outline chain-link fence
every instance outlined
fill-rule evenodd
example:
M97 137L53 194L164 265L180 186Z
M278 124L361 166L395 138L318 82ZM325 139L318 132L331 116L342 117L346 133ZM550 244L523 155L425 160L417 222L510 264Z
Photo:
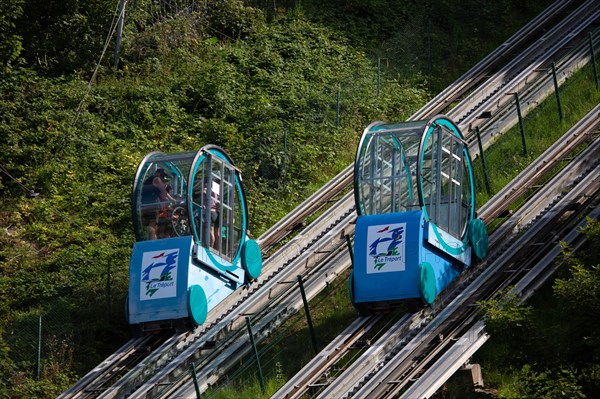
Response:
M33 311L26 314L22 314L7 326L4 337L11 350L9 354L19 370L27 375L40 378L44 370L54 364L63 365L68 365L73 363L74 350L73 343L77 340L75 326L68 322L70 318L68 309L64 308L60 309L55 308L50 312Z
M78 373L86 371L103 360L106 352L116 348L95 347L92 343L100 340L110 342L106 335L114 335L111 343L115 345L126 341L123 299L111 293L113 290L107 278L106 290L94 303L84 309L65 298L53 302L48 306L14 314L4 328L2 337L9 349L8 353L18 373L31 378L45 378L50 373Z

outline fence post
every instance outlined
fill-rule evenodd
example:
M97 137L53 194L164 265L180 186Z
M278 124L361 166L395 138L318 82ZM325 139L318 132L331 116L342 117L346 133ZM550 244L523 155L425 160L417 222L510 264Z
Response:
M288 147L287 138L287 129L285 126L283 131L284 135L283 140L283 166L282 170L285 172L287 161L287 145Z
M118 66L120 49L122 37L124 21L125 13L126 0L120 0L119 9L119 15L117 25L117 33L115 47L114 60L114 64L115 70Z
M39 318L38 329L38 341L37 362L37 377L38 381L40 379L41 369L41 355L42 335L42 317L40 314Z
M591 56L592 66L595 82L596 87L598 90L599 85L599 81L596 66L595 56L593 40L592 33L590 32L588 36L589 38L589 43Z
M201 394L198 382L196 370L195 365L193 362L190 365L191 371L197 399L201 399Z
M309 308L308 303L305 292L301 275L298 275L297 278L299 282L299 285L304 306L306 316L309 330L311 337L313 348L316 354L318 354L318 347L315 333Z
M350 235L349 234L345 234L345 237L347 246L349 253L350 258L352 267L354 266L353 251Z
M380 79L381 71L381 60L380 56L378 56L377 61L377 94L378 98L380 96L381 86L381 77Z
M108 319L110 322L111 316L111 260L109 257L107 264L107 282L106 291L107 305Z
M432 53L431 49L432 35L432 22L431 18L428 18L428 22L427 43L427 73L430 74L432 69Z
M523 122L523 119L521 111L519 98L518 93L514 93L516 102L516 106L519 124L520 131L522 140L523 150L523 155L527 156L527 151L525 138Z
M265 384L261 366L258 352L254 338L249 317L246 317L245 319L250 339L251 344L253 348L254 353L258 368L259 376L259 381L263 395L265 392Z
M476 127L476 133L478 144L480 156L481 156L483 173L484 177L484 181L488 195L489 195L491 191L487 174L487 172L484 153L481 140L479 127Z
M552 62L552 70L554 86L558 109L560 121L561 120L562 122L563 118L563 113L560 96L559 88L556 75L556 69L555 64L556 63Z
M336 127L338 127L339 129L340 123L340 89L338 88L336 99Z

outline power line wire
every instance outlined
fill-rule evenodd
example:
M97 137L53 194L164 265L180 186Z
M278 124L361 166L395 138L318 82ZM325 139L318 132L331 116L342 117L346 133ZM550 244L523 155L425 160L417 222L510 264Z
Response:
M8 170L1 165L0 166L0 171L3 173L15 182L19 187L25 191L30 198L34 198L40 195L36 192L35 191L30 189L20 182L13 176L10 174Z
M107 50L109 45L110 41L114 35L118 24L118 20L123 17L124 12L125 8L122 9L122 13L119 13L119 1L117 1L117 5L115 10L113 14L113 18L109 32L105 41L103 49L97 64L91 77L89 81L85 92L80 102L76 111L75 115L69 124L67 128L67 134L65 135L65 139L69 138L70 136L71 127L75 124L78 119L81 112L86 99L89 93L98 73L99 68ZM62 148L64 148L64 139ZM118 14L119 18L116 18Z

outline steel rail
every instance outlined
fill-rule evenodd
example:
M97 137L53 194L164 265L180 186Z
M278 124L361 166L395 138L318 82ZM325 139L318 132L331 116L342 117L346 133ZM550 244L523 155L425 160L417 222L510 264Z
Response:
M564 13L580 2L558 0L523 27L459 78L431 100L419 111L412 116L412 120L426 119L432 115L442 113L461 96L480 83L487 76L491 76L495 70L501 66L511 54L522 53L521 47L529 44L538 36L554 26L557 19L562 19Z
M340 203L334 205L329 211L318 218L301 234L297 235L294 240L267 259L265 263L265 270L253 285L248 290L238 290L208 315L206 323L192 332L186 333L167 342L164 346L146 358L119 381L100 396L100 398L112 398L127 395L131 397L143 397L147 391L155 389L151 384L162 385L162 381L172 380L186 371L190 363L187 359L193 359L198 351L209 343L222 339L229 333L244 326L245 319L242 315L252 314L265 307L271 298L288 288L279 281L288 281L296 277L300 270L313 266L325 258L328 251L341 245L343 230L355 215ZM350 192L346 197L352 197ZM343 219L347 223L340 223Z
M250 353L252 349L246 328L238 328L233 342L221 346L224 350L216 350L214 357L195 364L197 371L197 377L200 382L200 391L204 391L216 383L223 374L237 363L240 358ZM291 287L294 292L290 293L289 290L281 294L264 309L260 313L252 315L254 336L255 342L260 342L267 338L276 329L291 316L295 314L303 308L303 300L299 292L297 279L292 279L283 283ZM348 254L342 250L332 256L331 262L324 262L316 270L312 270L304 276L304 289L307 300L311 300L327 286L331 285L349 265ZM195 388L189 383L189 378L181 378L162 389L152 391L153 397L155 392L161 397L189 397L195 395ZM139 388L131 398L141 397L138 392L145 392ZM148 385L157 385L149 380Z
M480 116L485 112L493 115L504 109L505 105L514 102L514 95L508 94L520 93L538 79L547 77L547 69L552 61L560 57L561 53L565 53L568 45L574 42L580 41L587 28L597 21L600 15L600 4L594 0L589 0L535 43L525 52L514 59L502 72L489 79L481 90L476 90L449 113L463 130L471 135L476 127L482 125L484 121ZM485 107L480 106L483 102L487 103ZM490 93L490 87L494 89Z
M315 196L305 202L304 206L311 206L314 204L320 203L318 208L313 208L313 211L306 211L298 212L296 218L292 217L285 220L290 220L286 235L298 225L298 221L302 222L305 217L321 207L332 199L347 185L351 178L352 167L351 166L337 176L322 190L318 191ZM138 366L137 369L142 379L146 378L151 371L147 369L148 364L154 362L158 366L153 369L159 369L161 364L165 364L178 352L180 352L182 347L187 347L198 338L195 332L190 334L184 334L176 335L166 342L164 346L160 349L165 353L159 356L154 356L142 365ZM258 239L261 240L268 246L268 237L275 237L281 231L286 231L285 223L281 223L278 228L275 228L268 233L270 234L265 234ZM93 379L93 376L101 374L96 368L85 377L76 385L80 387L80 390L84 390L87 381ZM222 323L218 319L222 319L221 314L217 313L217 319L213 321L213 327L218 329L222 327L224 330L228 330L226 323ZM229 308L233 308L250 293L244 292L243 296L238 298L234 301L229 301L227 304ZM316 201L325 192L331 195L328 200ZM106 369L110 369L108 358L107 360L101 364ZM346 205L349 201L342 200ZM203 330L199 333L204 333L208 330ZM278 239L271 239L272 242ZM69 394L63 397L70 397ZM230 311L225 309L224 312ZM212 334L214 336L219 334ZM352 222L346 222L349 224Z
M337 397L342 394L351 390L357 375L365 375L369 374L369 370L360 372L355 367L348 371L347 375L350 376L346 382L343 381L344 377L339 378L335 382L335 387L322 393L322 397ZM528 207L524 207L522 210L514 214L513 219L508 224L512 226L511 231L514 227L530 222L523 215ZM362 359L359 363L358 368L363 369L363 365L375 363L376 364L382 361L382 356L378 355L367 359ZM597 141L595 146L591 146L588 152L586 159L598 159L600 149ZM412 323L417 326L422 326L421 322L422 318L430 316L430 314L416 315ZM286 395L293 390L288 384L277 393L275 397ZM585 162L580 162L584 167L571 166L577 170L588 169L592 166ZM563 181L564 178L571 179L574 177L566 170L561 174L565 177L560 177ZM516 185L528 185L522 181L530 174L523 174L520 182L512 182ZM550 159L554 156L550 153L545 153L544 159ZM499 246L499 239L493 239L494 246ZM499 233L505 239L507 235L504 231ZM541 195L537 198L532 198L536 202L545 195ZM587 117L593 119L593 112ZM416 327L412 327L410 331L415 331ZM294 387L296 391L302 388ZM494 273L491 269L488 273ZM303 374L302 370L299 374Z
M329 395L326 393L325 396L326 397ZM595 18L594 19L595 21Z
M359 317L341 334L313 359L298 373L279 389L273 397L289 399L302 397L312 386L316 386L319 380L326 380L323 375L328 374L334 365L348 353L352 344L360 338L362 331L366 328L370 329L378 321L370 317ZM382 355L398 344L399 330L407 330L411 324L407 313L393 325L373 344L368 344L367 354L360 357L365 361L355 362L351 365L353 369L352 373L359 373L364 370L371 369L375 363L379 362ZM345 337L352 337L353 341L348 341ZM328 381L324 386L329 384L333 381Z
M196 344L195 346L197 346Z
M581 216L590 215L587 205L580 207L576 215L570 215L563 220L559 220L557 215L546 217L544 221L536 222L536 225L543 225L547 231L543 234L549 238L543 245L538 245L544 236L540 237L539 232L527 233L528 241L523 243L519 251L527 253L518 257L518 267L512 270L503 287L515 284L506 297L516 295L521 303L531 296L536 288L542 285L552 274L556 267L549 267L551 260L559 254L561 250L558 240L569 242L573 235L579 233L568 223L575 218L582 224L586 221ZM433 365L425 366L425 370L419 370L418 378L413 371L413 379L403 378L404 385L410 386L400 397L408 399L427 398L439 388L468 357L474 353L489 337L484 328L485 324L482 315L474 314L466 324L473 326L462 335L453 336L453 343ZM590 174L575 187L581 192L586 192L592 195L597 195L600 187L600 182L597 176ZM563 214L573 207L573 200L577 201L578 193L571 193L552 209L559 208ZM389 391L384 397L392 397L398 393L402 384L398 384L396 388ZM525 275L515 278L516 271Z
M160 335L151 335L143 337L131 339L101 363L89 372L75 384L58 396L57 399L74 398L80 399L83 398L94 397L100 392L106 389L105 385L133 364L136 364L164 341L164 337Z
M481 207L478 213L481 218L488 222L495 218L500 214L507 210L502 204L505 203L512 203L513 200L521 196L539 182L546 173L559 164L564 161L565 157L581 144L597 133L597 130L600 126L600 103L582 119L575 124L571 129L550 147L534 162L532 166L526 169L518 175L502 189L489 201Z
M565 52L566 45L574 41L584 33L586 28L597 19L598 7L598 2L594 0L587 0L531 45L528 49L517 56L498 73L493 76L487 81L484 89L474 91L452 110L461 117L455 118L457 123L467 125L476 121L480 114L478 105L484 101L488 103L484 110L493 114L506 101L504 97L506 92L519 92L521 88L529 84L529 80L537 78L542 72L542 67L554 57L560 56L561 52ZM518 77L524 75L528 76L528 82Z
M545 212L544 216L539 218L522 236L500 254L474 282L470 284L467 291L462 292L436 317L437 323L432 323L424 329L411 341L412 345L408 345L378 373L376 377L367 382L356 393L357 397L363 398L370 397L382 398L397 392L397 389L390 389L391 380L399 387L403 387L421 371L422 364L416 365L414 359L436 352L432 347L422 348L423 344L431 345L433 338L439 335L451 336L451 333L442 328L446 320L461 320L455 313L465 309L465 304L473 303L472 297L478 297L488 289L483 288L490 280L500 277L505 277L505 281L492 287L494 293L515 279L516 273L497 273L507 266L520 268L527 263L514 258L525 256L522 252L527 252L526 256L531 256L533 249L523 250L524 246L532 240L540 236L543 231L552 235L558 221L559 216L573 207L573 203L587 197L582 195L583 190L592 190L596 195L600 185L599 176L593 171L587 170L587 177L577 184L577 188L566 193L565 198L556 205L552 196L542 195L532 201L540 201L544 203ZM597 140L593 149L578 157L578 161L586 165L590 157L596 157L600 148L600 141ZM567 172L553 180L552 185L565 188L565 180L574 177ZM521 223L526 222L517 215Z
M495 114L486 119L478 119L476 124L471 123L467 126L459 124L460 128L473 130L479 128L484 151L490 146L513 126L518 123L518 113L513 101L505 101ZM522 115L525 116L539 104L553 94L555 90L552 76L547 70L547 73L538 74L534 81L530 75L526 78L531 84L519 94ZM587 40L581 40L575 48L555 63L556 67L557 81L559 87L577 71L590 62L591 57ZM480 155L476 135L471 133L466 136L469 144L469 152L474 159ZM593 33L594 41L600 37L600 32L597 28ZM506 99L512 93L505 91Z
M407 120L415 120L424 119L443 112L448 105L454 103L465 93L480 83L487 76L493 75L495 71L505 60L505 55L512 53L521 47L533 41L538 35L542 35L555 24L557 19L562 20L561 16L581 1L567 0L558 0L551 5L478 63L430 101ZM313 214L324 206L348 186L352 183L353 165L349 165L327 184L313 194L286 216L265 232L258 241L262 248L268 249L290 233L300 225L306 217ZM525 51L534 51L531 46ZM505 74L504 67L500 73ZM489 87L490 83L488 81L485 86Z
M546 187L545 192L537 191L530 200L530 203L539 204L521 208L515 213L497 229L493 237L490 241L490 245L497 239L501 239L501 237L512 236L519 233L520 226L524 224L531 223L543 210L543 202L539 199L545 195L556 196L561 195L563 188L556 185L552 187ZM598 138L584 152L584 154L594 151L588 158L560 171L556 176L564 179L573 178L585 172L591 168L595 167L597 161L600 157L598 150Z
M466 332L460 337L452 347L409 388L401 397L406 399L429 398L461 367L471 358L474 354L491 336L485 331L485 321L481 318ZM561 264L554 261L562 251L562 245L555 244L542 260L535 265L507 294L516 296L521 304L532 296L555 272ZM585 218L565 236L562 241L576 250L586 240L581 240L581 229L588 224ZM588 217L596 219L600 216L600 205L589 213Z

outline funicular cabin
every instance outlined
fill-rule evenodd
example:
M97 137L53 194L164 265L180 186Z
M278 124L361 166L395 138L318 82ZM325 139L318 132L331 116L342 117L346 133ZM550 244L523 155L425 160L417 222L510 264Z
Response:
M262 267L262 256L257 243L248 236L247 206L240 173L224 150L209 144L198 151L170 154L155 152L146 155L138 167L132 189L132 214L136 240L131 257L127 313L129 322L138 332L172 328L181 329L189 328L203 323L209 311L239 287L259 277Z
M431 304L439 293L465 268L474 262L473 252L480 260L487 254L487 234L483 222L476 218L473 173L467 146L457 126L447 117L440 115L429 120L391 124L376 122L368 126L363 133L356 156L354 180L357 217L354 245L354 267L350 283L353 302L361 312L387 307L410 300L417 300Z

